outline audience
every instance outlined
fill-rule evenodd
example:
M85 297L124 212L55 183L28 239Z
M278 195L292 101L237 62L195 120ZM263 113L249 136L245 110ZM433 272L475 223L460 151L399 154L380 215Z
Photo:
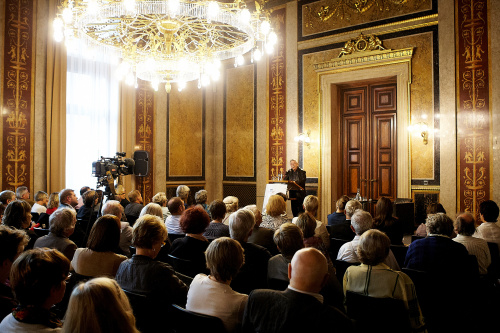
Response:
M345 211L345 207L346 203L350 200L348 196L344 195L336 201L336 211L331 214L330 213L327 217L329 227L330 226L338 224L343 224L346 219Z
M111 215L104 215L98 219L91 229L86 248L79 248L77 249L71 262L72 267L76 273L88 277L107 276L114 277L121 263L128 258L126 256L115 253L119 247L120 235L120 222L117 216Z
M188 209L188 197L190 193L190 189L188 186L184 185L181 185L177 187L176 192L176 196L182 200L184 204L184 208Z
M170 254L178 258L191 261L192 267L192 271L198 273L206 272L206 262L204 253L209 244L208 240L202 235L210 222L210 218L206 212L200 207L195 207L185 210L180 219L180 226L183 232L187 235L182 238L178 238L173 241L170 250Z
M472 237L476 230L474 217L469 213L463 213L457 217L454 223L454 229L457 234L453 241L463 244L470 255L474 255L478 261L479 274L486 275L491 262L491 257L488 243L484 239Z
M49 223L50 225L48 234L42 237L38 238L34 244L35 249L44 247L56 249L66 256L71 261L78 246L72 241L69 238L73 233L75 229L76 219L76 215L74 210L69 208L62 208L50 215Z
M152 198L152 202L157 204L161 206L162 212L163 220L166 221L167 217L171 215L167 206L167 202L168 202L165 192L159 192Z
M303 239L304 247L312 247L317 249L322 252L327 259L329 267L333 266L328 253L328 250L323 242L322 238L315 236L316 222L312 216L306 212L300 214L295 223L301 230L303 235Z
M166 228L161 218L151 215L144 215L137 220L133 228L133 234L132 243L137 252L131 258L124 261L120 265L116 275L116 280L122 289L132 292L149 296L161 301L164 304L177 304L185 307L188 288L176 275L171 266L163 262L154 260L168 236Z
M142 209L139 215L139 217L140 217L147 214L157 216L163 219L163 213L162 208L159 204L151 202L152 203L149 203L145 206Z
M499 207L495 202L491 200L487 200L482 202L479 206L480 219L482 224L477 227L474 237L481 238L487 241L487 242L496 243L500 246L500 226L496 223L499 215Z
M373 220L373 228L379 230L383 232L388 236L391 241L391 245L403 245L403 241L404 231L403 224L398 218L393 216L393 205L390 199L385 197L381 197L377 202L376 207L376 212L375 216Z
M289 282L288 271L288 265L290 264L294 254L300 249L304 248L303 235L299 227L294 224L288 222L281 225L279 229L274 232L274 241L278 249L281 253L276 255L269 259L268 264L268 273L267 277L269 282L272 279L285 281Z
M29 238L23 230L18 230L12 229L6 226L0 226L0 319L3 319L7 315L11 313L13 309L17 307L17 303L11 289L9 277L10 275L12 265L16 258L24 251L24 247L28 244Z
M278 254L279 252L275 244L273 239L274 231L270 229L260 227L263 220L262 215L260 211L256 205L249 205L244 207L244 208L249 210L253 212L255 219L255 224L252 232L248 239L248 242L256 244L266 248L272 255Z
M181 198L177 197L172 197L168 202L168 208L171 214L171 215L166 218L165 224L169 234L179 235L184 234L180 226L180 219L182 214L185 210L184 203Z
M27 202L30 206L30 207L34 205L34 201L30 199L30 193L27 187L25 186L19 186L16 190L16 196L18 200L23 200Z
M51 307L61 301L64 295L66 287L66 281L69 275L70 261L61 253L55 249L39 248L24 252L16 259L12 265L10 276L10 281L14 294L20 305L10 314L6 316L0 324L0 332L60 332L62 323L55 313L51 312Z
M57 208L70 208L75 210L76 211L75 207L77 206L78 202L78 200L74 192L74 190L70 189L63 189L59 194L59 207Z
M25 249L32 249L38 237L34 231L30 230L31 220L31 207L26 201L22 200L14 200L9 203L5 209L2 219L2 224L15 229L24 230L31 239Z
M31 210L32 213L38 213L36 214L46 213L48 200L48 195L47 193L42 191L38 191L35 195L35 202Z
M94 209L99 201L99 197L96 190L87 190L83 195L83 204L78 211L77 216L76 215L78 221L74 236L71 238L80 246L84 246L87 242L90 231L95 222L97 218L98 212Z
M279 195L271 195L268 200L266 207L266 214L263 218L263 221L260 226L266 228L270 229L274 231L278 229L282 224L288 222L286 218L281 215L286 214L286 204L283 198Z
M237 211L239 208L239 200L237 197L233 196L228 196L223 199L223 201L226 206L226 214L223 220L223 224L229 225L229 217L232 213Z
M91 188L88 186L82 186L80 190L80 197L78 199L78 203L76 207L75 207L77 210L81 208L84 204L84 200L83 197L84 193L90 190Z
M221 237L211 242L205 253L207 266L210 271L210 275L198 274L191 283L187 297L186 309L195 312L220 318L228 332L239 332L244 311L248 296L234 291L230 286L232 280L244 263L243 247L236 241L227 237Z
M360 261L357 255L357 249L360 237L366 231L372 228L373 224L373 221L370 213L364 211L358 208L354 213L350 219L352 231L356 234L353 240L342 245L339 251L337 256L337 260L341 260L352 263L359 263ZM392 269L398 271L400 270L400 267L396 260L392 251L389 251L389 254L385 260L384 263Z
M348 291L376 298L392 298L402 300L408 312L411 326L414 331L423 331L424 325L423 318L416 295L415 287L411 279L405 273L390 269L384 262L389 254L391 242L388 236L384 233L375 229L366 231L360 238L357 249L357 255L361 263L359 266L355 265L348 267L343 279L344 293Z
M125 214L131 226L133 226L135 222L135 220L139 217L140 213L144 206L143 205L143 199L141 194L138 190L134 190L130 192L129 191L128 196L130 202L124 209Z
M124 189L123 185L118 185L115 190L115 200L119 201L123 208L125 208L130 202L126 197L125 187Z
M16 196L15 192L9 190L5 190L5 191L0 192L0 202L1 204L6 206L11 202L15 200L16 200Z
M432 203L427 206L426 211L427 216L434 214L441 213L446 214L446 211L442 205L443 204L437 203ZM421 223L418 227L415 232L415 235L421 237L425 237L427 236L426 225L425 223Z
M351 218L355 211L363 208L360 202L356 200L349 200L345 205L345 210L344 210L346 218L343 222L338 222L330 226L330 233L331 237L339 239L347 240L351 241L355 237L355 233L353 231L351 227Z
M288 275L291 282L285 291L264 290L254 290L249 296L243 319L243 332L320 332L326 330L333 330L337 332L353 332L352 322L339 310L323 303L323 297L319 293L328 278L327 260L320 251L313 248L306 248L296 252L288 269Z
M106 215L108 214L116 216L120 221L120 234L119 247L122 253L129 257L130 257L130 246L132 243L132 229L128 222L121 221L124 214L124 210L122 205L116 200L108 200L104 205L102 209L102 215Z
M316 217L319 206L319 201L317 197L312 195L309 195L304 198L303 205L304 210L316 224L315 225L315 229L314 233L316 237L320 237L321 238L326 249L328 249L330 245L330 235L326 227L326 224L320 221L316 220ZM294 217L292 220L292 223L296 223L298 217Z
M206 229L204 235L207 239L212 240L221 237L230 237L229 230L229 226L222 223L222 221L226 213L226 205L220 200L214 200L209 206L210 215L212 220L209 225Z
M84 333L140 333L135 326L135 319L129 302L127 297L115 280L104 277L90 280L75 287L72 292L65 318L62 332L75 333L75 332Z
M58 209L59 203L59 192L54 192L50 194L46 212L49 215L53 213L54 211Z
M206 202L207 202L207 191L203 189L198 191L195 194L195 201L196 205L200 205L209 215L211 219L212 218L210 214L211 214L208 206Z
M238 241L244 250L245 258L245 262L237 275L233 280L232 286L235 291L246 294L255 289L260 288L265 288L267 285L267 271L268 261L271 256L268 250L261 246L248 242L248 239L253 230L255 223L255 219L254 214L249 210L245 209L241 209L236 212L231 214L229 220L230 235L232 239Z

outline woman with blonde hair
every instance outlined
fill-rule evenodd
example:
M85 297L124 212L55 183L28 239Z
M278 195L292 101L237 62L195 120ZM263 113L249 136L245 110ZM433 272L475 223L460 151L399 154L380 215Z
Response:
M47 211L45 212L49 215L53 213L54 211L58 209L59 203L59 192L54 192L50 194L49 199L47 206Z
M81 333L98 333L102 332L111 333L115 332L132 333L140 332L136 329L134 316L127 297L115 280L104 277L90 280L75 287L72 292L65 318L62 332Z
M273 195L269 197L268 202L266 206L266 214L263 218L263 222L261 223L260 227L268 228L269 229L276 230L284 223L288 222L286 218L282 216L286 211L286 205L285 201L282 196L278 195Z
M160 205L156 203L148 203L147 205L143 207L140 213L139 217L143 216L147 214L157 216L163 219L163 213L162 209Z

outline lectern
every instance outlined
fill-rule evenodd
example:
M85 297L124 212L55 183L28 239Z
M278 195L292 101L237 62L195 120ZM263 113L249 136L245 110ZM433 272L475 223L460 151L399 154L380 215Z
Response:
M263 204L262 212L265 213L268 200L270 196L278 193L282 193L286 194L289 200L296 200L296 198L290 198L289 195L288 190L302 190L304 189L293 181L285 180L270 180L266 186L266 189Z

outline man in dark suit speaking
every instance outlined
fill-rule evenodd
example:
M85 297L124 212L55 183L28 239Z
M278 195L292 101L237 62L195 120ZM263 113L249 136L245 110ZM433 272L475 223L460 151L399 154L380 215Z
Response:
M284 180L292 181L288 185L288 193L291 200L291 205L293 216L296 217L300 212L304 212L303 201L306 195L305 187L306 179L306 172L298 167L298 162L293 159L290 162L291 169L288 170L285 175Z
M297 251L288 267L288 274L290 281L288 288L284 291L279 291L263 289L256 289L250 293L243 317L242 333L259 332L265 333L269 332L278 333L303 332L324 332L328 331L343 332L352 332L352 322L339 310L323 303L323 296L318 294L328 279L328 269L327 260L321 252L313 248L307 248Z

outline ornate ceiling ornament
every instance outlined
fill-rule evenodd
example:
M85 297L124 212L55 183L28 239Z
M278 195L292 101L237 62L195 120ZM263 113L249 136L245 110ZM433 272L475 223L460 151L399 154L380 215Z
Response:
M349 55L356 52L362 52L378 50L385 50L380 39L376 36L372 34L364 36L362 32L356 39L352 39L346 42L339 55L339 58L345 55Z

